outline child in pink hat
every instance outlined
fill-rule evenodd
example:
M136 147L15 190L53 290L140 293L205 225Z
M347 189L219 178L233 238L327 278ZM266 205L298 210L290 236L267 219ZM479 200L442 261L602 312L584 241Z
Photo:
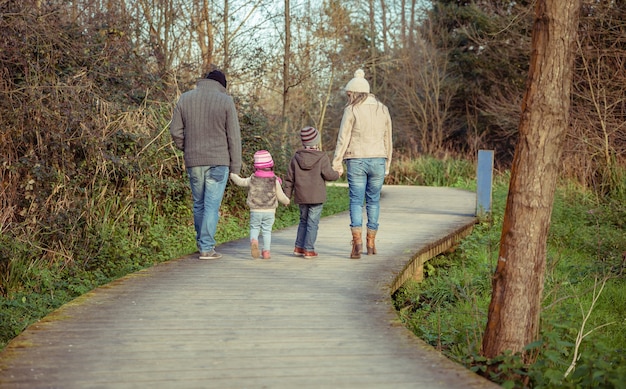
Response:
M275 211L279 202L285 205L289 205L290 201L283 191L281 185L281 180L275 175L273 170L274 164L271 154L266 150L259 150L254 155L254 163L255 173L251 176L247 178L243 178L236 174L231 173L230 178L237 186L248 187L247 205L250 207L250 231L251 255L253 259L261 258L266 259L270 259L271 239L272 228L275 221ZM261 235L263 239L263 245L261 251L259 247L259 236Z

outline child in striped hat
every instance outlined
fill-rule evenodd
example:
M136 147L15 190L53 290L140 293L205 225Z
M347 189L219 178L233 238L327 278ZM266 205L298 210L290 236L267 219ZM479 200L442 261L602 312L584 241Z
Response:
M314 248L317 237L318 227L324 203L326 199L326 181L333 181L339 179L339 173L332 169L328 155L319 149L320 139L319 132L313 127L308 126L301 129L300 134L303 149L297 151L291 161L285 181L285 194L289 199L293 194L295 202L299 205L300 213L300 221L295 242L294 255L306 258L314 258L318 256Z
M275 211L279 202L285 205L289 205L290 201L283 191L281 185L281 181L274 173L273 169L274 163L271 154L266 150L259 150L254 155L254 163L255 173L251 176L247 178L243 178L236 174L230 174L230 178L237 186L248 187L247 205L250 207L250 231L251 255L253 259L261 258L270 260L271 238L272 229L275 219ZM263 245L261 251L259 247L259 234L263 239Z

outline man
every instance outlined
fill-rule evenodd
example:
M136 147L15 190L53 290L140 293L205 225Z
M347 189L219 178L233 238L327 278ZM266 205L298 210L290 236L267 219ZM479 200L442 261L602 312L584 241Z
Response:
M213 70L207 74L205 78L199 79L195 89L183 93L176 104L170 126L170 132L177 147L184 152L184 160L190 182L193 200L193 212L197 246L200 252L199 259L217 259L222 257L215 250L215 234L219 217L219 210L230 172L240 174L242 163L241 136L237 112L232 97L227 94L227 83L225 75L220 70Z

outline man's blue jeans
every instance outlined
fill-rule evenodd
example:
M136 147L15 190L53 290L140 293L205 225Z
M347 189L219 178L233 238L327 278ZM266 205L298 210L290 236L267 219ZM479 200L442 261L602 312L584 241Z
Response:
M229 166L196 166L187 168L193 200L193 212L197 246L200 252L209 252L213 250L216 244L215 237L219 215L219 211L225 189L229 176Z
M317 237L319 224L323 208L323 204L299 204L300 214L300 220L297 231L295 246L299 248L302 248L306 251L314 251L314 248Z
M346 160L347 170L347 176L349 187L350 209L350 216L351 222L350 227L362 227L363 221L363 207L364 201L366 206L367 222L367 228L374 230L378 230L379 223L378 222L380 210L380 194L384 182L385 172L385 158L357 158Z

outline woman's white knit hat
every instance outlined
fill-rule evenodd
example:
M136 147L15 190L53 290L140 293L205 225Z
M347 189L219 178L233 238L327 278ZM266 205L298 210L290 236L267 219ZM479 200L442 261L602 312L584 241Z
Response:
M347 91L365 93L370 93L370 86L368 82L364 77L364 71L361 69L357 69L354 74L354 78L348 82L344 89Z

